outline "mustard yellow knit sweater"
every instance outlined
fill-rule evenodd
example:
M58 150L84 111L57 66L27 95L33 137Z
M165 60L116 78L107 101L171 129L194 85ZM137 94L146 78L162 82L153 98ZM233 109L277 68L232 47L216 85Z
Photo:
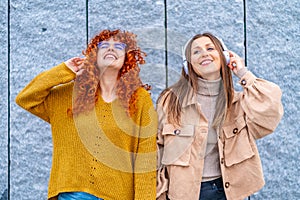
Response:
M51 124L53 143L53 157L48 192L48 199L57 199L57 195L62 192L77 191L84 191L106 200L148 200L155 199L156 191L156 175L155 171L156 163L156 143L157 117L149 93L141 87L137 92L138 96L137 104L138 110L134 117L129 118L120 104L119 100L115 100L111 103L107 103L100 97L95 106L94 110L71 118L67 113L68 108L72 108L73 88L75 75L63 62L61 64L51 69L40 74L31 81L18 95L16 99L17 104L33 114L41 118Z

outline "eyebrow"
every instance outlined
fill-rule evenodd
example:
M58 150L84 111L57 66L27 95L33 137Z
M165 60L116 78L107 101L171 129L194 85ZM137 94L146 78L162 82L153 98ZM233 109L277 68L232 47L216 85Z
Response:
M208 43L204 46L206 47L210 46L214 46L214 44L212 43ZM191 49L200 48L202 48L200 46L196 46Z

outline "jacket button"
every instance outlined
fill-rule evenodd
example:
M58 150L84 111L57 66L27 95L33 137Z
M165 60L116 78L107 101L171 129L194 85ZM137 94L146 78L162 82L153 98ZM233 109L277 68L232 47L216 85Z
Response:
M174 130L174 134L177 135L179 135L181 131L179 129L175 129L177 130Z
M245 82L247 81L243 79L242 81L241 79L241 83L244 87L245 86L247 82Z
M230 183L228 182L225 183L225 188L228 188L230 185Z
M238 132L238 128L234 128L233 131L234 135L235 134Z

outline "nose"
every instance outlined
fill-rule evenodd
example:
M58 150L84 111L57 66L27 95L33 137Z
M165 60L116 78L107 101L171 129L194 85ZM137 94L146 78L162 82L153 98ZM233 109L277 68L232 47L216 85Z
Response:
M114 51L114 44L109 44L108 49L108 51Z
M201 52L201 57L207 57L209 55L207 50L203 49Z

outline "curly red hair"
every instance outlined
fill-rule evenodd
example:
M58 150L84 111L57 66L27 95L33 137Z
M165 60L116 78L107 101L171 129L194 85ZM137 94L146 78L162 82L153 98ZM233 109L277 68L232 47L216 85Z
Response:
M91 40L83 54L86 58L82 67L84 70L82 74L76 77L74 89L76 94L73 104L72 113L75 115L85 111L89 111L93 109L96 101L97 101L100 88L99 70L97 66L97 54L98 48L97 46L99 42L112 38L126 44L125 52L125 58L124 63L118 74L118 79L116 89L116 93L128 115L132 115L137 109L136 105L137 97L136 90L141 87L145 87L148 91L150 86L144 86L139 76L140 69L138 64L144 64L145 62L144 57L147 55L137 46L136 35L128 31L114 30L103 30Z

